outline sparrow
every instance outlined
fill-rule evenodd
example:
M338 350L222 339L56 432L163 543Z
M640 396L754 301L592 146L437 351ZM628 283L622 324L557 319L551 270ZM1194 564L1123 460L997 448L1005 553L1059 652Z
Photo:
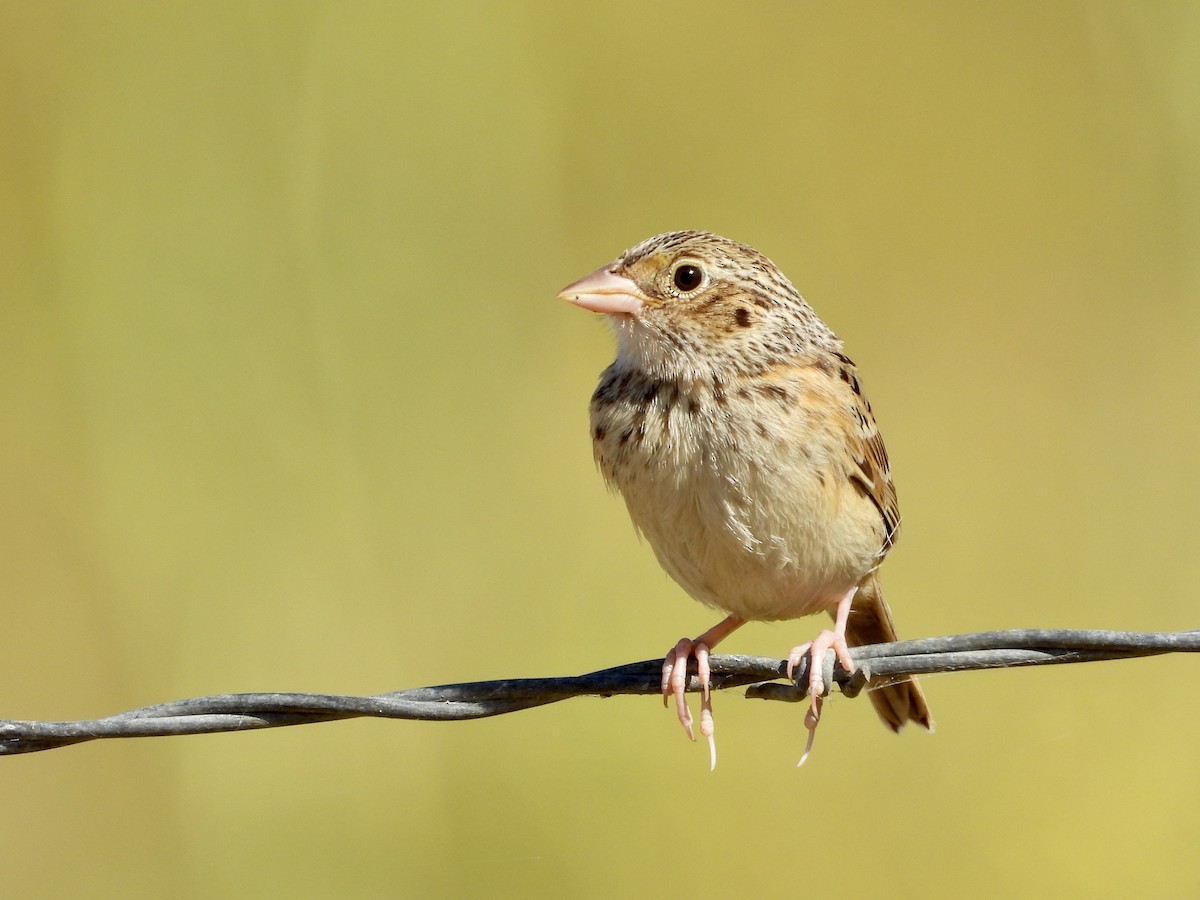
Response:
M686 696L688 659L696 658L701 692L701 734L708 739L711 766L716 764L708 653L747 621L788 620L827 611L834 625L788 653L788 677L807 654L810 658L804 761L810 753L825 694L822 672L826 652L832 647L843 670L855 671L848 647L896 640L896 629L880 586L879 568L898 538L900 516L887 453L856 368L837 337L774 264L754 248L707 232L679 231L652 236L560 292L560 298L607 317L617 335L617 357L604 371L589 404L594 457L606 482L621 493L636 529L645 537L665 571L695 599L726 617L698 637L680 639L662 661L663 704L673 695L679 720L690 740L695 738ZM897 733L909 720L931 729L930 711L915 678L869 686L868 696L883 722Z

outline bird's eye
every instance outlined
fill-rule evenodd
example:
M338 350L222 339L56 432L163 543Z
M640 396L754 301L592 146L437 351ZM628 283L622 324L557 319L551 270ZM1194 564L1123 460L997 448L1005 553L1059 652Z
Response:
M704 272L699 266L689 263L683 263L676 267L673 274L673 284L680 292L689 293L700 287L704 280Z

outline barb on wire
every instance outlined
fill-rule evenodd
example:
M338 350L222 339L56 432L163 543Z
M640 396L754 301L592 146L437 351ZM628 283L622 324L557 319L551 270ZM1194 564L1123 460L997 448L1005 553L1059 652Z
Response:
M97 719L68 722L0 721L0 756L35 752L103 738L142 737L238 731L365 717L446 721L487 717L539 706L574 697L660 693L661 660L645 660L578 676L514 679L444 685L405 690L367 697L273 692L217 695L161 704ZM830 650L825 659L824 684L836 683L844 695L853 696L874 680L933 673L1131 658L1175 652L1200 652L1200 631L1171 633L1030 629L956 635L850 648L858 670L851 675L841 670ZM796 702L806 695L808 660L794 673L795 683L786 681L784 660L754 656L726 655L711 657L713 689L748 686L747 697ZM699 690L693 660L688 691Z

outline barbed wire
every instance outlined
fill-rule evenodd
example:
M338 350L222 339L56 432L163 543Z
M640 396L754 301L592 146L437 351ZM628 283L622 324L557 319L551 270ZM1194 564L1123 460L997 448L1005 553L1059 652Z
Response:
M574 697L660 693L662 659L627 664L579 676L511 679L431 686L364 697L340 695L274 692L227 694L176 701L91 720L56 722L0 720L0 755L31 753L99 739L143 737L243 731L364 717L445 721L488 717L549 704ZM1200 630L1172 633L1050 629L1023 629L947 636L850 648L858 670L850 675L837 665L832 650L825 657L823 683L837 685L842 693L852 697L875 682L912 675L1132 658L1176 652L1200 652ZM783 659L738 655L711 657L712 685L715 690L748 686L746 697L794 702L806 697L808 661L804 661L788 682ZM699 691L694 660L690 664L688 691Z

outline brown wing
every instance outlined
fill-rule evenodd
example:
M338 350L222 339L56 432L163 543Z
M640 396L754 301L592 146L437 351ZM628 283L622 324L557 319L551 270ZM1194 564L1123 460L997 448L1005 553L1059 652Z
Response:
M781 364L755 376L756 389L764 399L776 401L785 407L794 402L793 389L810 390L838 407L823 426L848 435L847 478L871 500L881 515L885 531L883 544L878 554L881 560L897 540L900 521L896 492L891 477L888 456L869 403L864 394L853 362L841 353L821 353L799 361ZM809 411L815 416L823 404L817 404L817 409Z
M900 516L895 488L892 480L887 452L869 403L862 389L854 363L845 354L837 353L835 357L838 361L837 374L851 389L852 413L859 427L851 436L851 452L856 468L849 473L852 480L859 485L880 511L886 530L881 556L891 549L898 537Z

